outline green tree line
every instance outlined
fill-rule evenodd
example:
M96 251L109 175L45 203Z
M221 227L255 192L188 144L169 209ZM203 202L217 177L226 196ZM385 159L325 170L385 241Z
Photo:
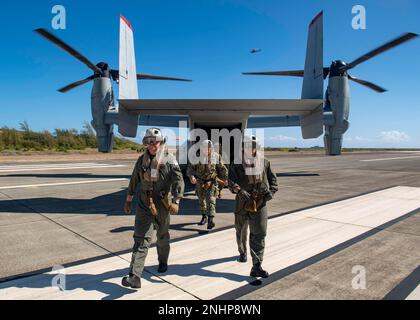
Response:
M8 150L13 151L58 151L81 150L89 148L97 148L96 136L94 130L88 122L84 123L83 129L79 131L75 129L55 129L52 133L46 130L38 132L31 130L27 122L25 121L19 125L19 129L4 127L0 128L0 151ZM141 149L141 145L126 139L118 137L114 137L114 150L121 150L128 149L135 150Z

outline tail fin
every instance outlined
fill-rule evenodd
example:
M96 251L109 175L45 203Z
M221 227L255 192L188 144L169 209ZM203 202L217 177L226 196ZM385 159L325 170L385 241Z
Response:
M134 44L133 32L131 24L122 14L120 17L120 36L119 59L119 99L138 99L137 71L136 66ZM137 133L138 120L139 120L137 115L130 114L127 110L120 105L119 108L119 133L124 136L135 137Z
M321 11L312 21L309 26L309 31L308 35L306 57L302 90L302 99L323 99L324 89L323 91L324 78L323 55L323 12ZM322 108L320 108L310 115L301 118L302 137L306 139L319 137L323 132L322 120L323 112Z
M321 11L312 21L309 27L309 31L308 35L306 57L304 72L304 77L302 91L302 99L322 99L324 94L323 85L324 80L323 61L323 12Z
M120 37L119 60L119 99L138 99L137 73L136 66L134 44L133 33L132 26L124 16L120 16Z

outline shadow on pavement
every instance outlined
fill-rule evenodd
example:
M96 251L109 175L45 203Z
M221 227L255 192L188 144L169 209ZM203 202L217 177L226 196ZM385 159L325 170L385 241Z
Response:
M315 173L299 172L288 172L286 173L277 173L276 176L279 177L305 177L320 176L320 175Z
M101 300L113 300L137 292L137 290L126 288L119 284L120 279L128 274L128 263L126 268L115 270L111 270L104 273L95 275L89 274L65 274L65 287L66 291L61 298L65 298L65 294L74 290L81 289L85 291L100 292L106 295ZM195 263L185 264L169 264L168 271L163 274L157 274L157 265L146 267L141 279L154 283L162 283L163 281L157 277L164 276L174 275L182 277L189 277L193 275L197 275L205 277L202 281L208 281L208 278L223 278L237 282L245 282L252 284L255 279L249 276L245 276L227 272L217 272L206 269L217 264L236 261L237 257L233 256L231 257L219 258ZM9 285L7 282L2 284L0 288L20 288L41 289L51 287L56 274L43 274L29 278L24 278L13 281ZM56 287L57 293L53 298L60 298L60 291ZM118 284L109 282L109 280L118 278ZM35 296L40 294L34 291Z
M48 214L105 214L110 216L115 215L124 215L123 208L126 195L125 187L123 190L89 199L72 199L48 197L30 198L25 199L5 200L0 201L0 212L13 213L35 213L33 212ZM194 198L184 198L181 202L180 211L179 215L195 215L200 216L199 204L198 200L195 196ZM226 199L218 199L217 204L217 212L224 213L228 213L233 212L234 206L234 200ZM133 213L136 203L136 199L133 204Z

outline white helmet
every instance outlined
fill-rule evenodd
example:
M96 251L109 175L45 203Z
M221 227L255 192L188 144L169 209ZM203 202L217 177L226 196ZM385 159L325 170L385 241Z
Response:
M208 155L209 151L208 150L210 149L212 153L213 149L213 145L212 141L208 140L203 140L200 144L200 154L203 155Z
M211 140L203 140L201 143L201 148L213 148L213 144Z
M143 144L146 144L158 142L165 143L166 141L166 139L162 134L161 130L158 128L150 128L149 130L148 128L143 139Z
M248 147L252 146L252 148L257 148L258 150L261 146L260 143L258 139L255 135L252 135L248 136L244 136L243 142L244 144L244 146Z

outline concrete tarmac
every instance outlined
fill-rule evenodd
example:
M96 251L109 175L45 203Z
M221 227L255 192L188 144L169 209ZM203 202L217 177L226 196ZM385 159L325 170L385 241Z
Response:
M47 162L0 164L0 282L50 270L55 265L76 264L115 254L120 254L131 251L134 216L123 214L122 209L127 185L135 160L112 159L107 161ZM250 299L380 299L389 296L404 299L415 290L418 284L413 274L420 264L420 220L418 211L413 214L317 261L277 276L272 281L245 294L241 298ZM329 157L317 154L303 154L271 155L272 169L278 175L279 191L269 205L269 216L287 213L395 186L420 187L420 154L408 152L382 153L373 152L369 153L350 153L337 157ZM197 199L191 186L187 186L186 198L181 202L181 213L177 216L172 216L171 237L178 240L192 236L206 234L206 229L197 225L200 218ZM232 227L234 198L226 188L217 206L216 229ZM367 271L367 285L365 289L352 288L353 266L363 265ZM399 289L400 283L408 283L403 289Z

